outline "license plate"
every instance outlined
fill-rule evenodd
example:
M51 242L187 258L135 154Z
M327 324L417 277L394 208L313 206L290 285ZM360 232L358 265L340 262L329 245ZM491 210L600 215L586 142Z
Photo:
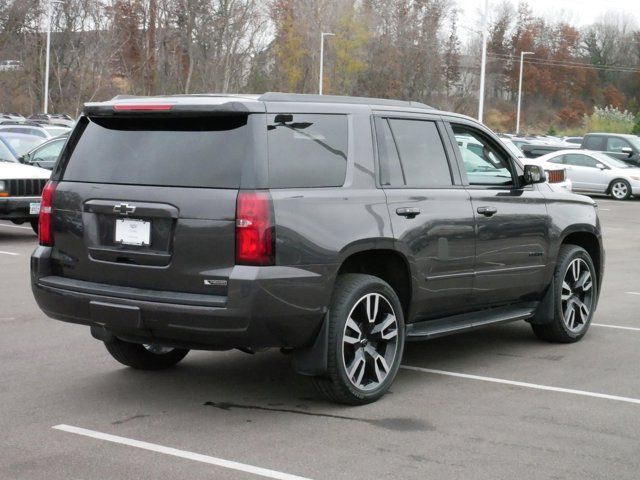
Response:
M115 227L115 242L127 245L146 246L150 245L151 226L151 222L137 219L117 219Z
M29 214L32 215L39 215L40 211L40 202L34 202L29 204Z

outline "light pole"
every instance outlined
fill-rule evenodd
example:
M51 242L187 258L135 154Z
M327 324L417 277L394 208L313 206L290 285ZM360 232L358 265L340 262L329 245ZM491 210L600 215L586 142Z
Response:
M44 100L43 113L48 113L49 82L50 56L50 46L51 28L53 9L53 3L64 3L60 0L49 0L48 4L47 27L46 50L46 64L45 69L44 92Z
M523 71L524 55L533 55L535 52L528 52L522 51L521 54L520 64L519 83L518 95L517 110L516 133L520 133L520 127L521 105L522 89L523 75Z
M323 32L321 34L320 58L320 62L319 85L319 95L323 95L323 67L324 47L324 36L335 36L335 33Z
M480 83L479 98L478 117L478 121L482 123L483 120L484 104L486 64L487 48L488 26L488 16L489 0L485 0L485 4L483 20L482 39L482 53L481 62Z

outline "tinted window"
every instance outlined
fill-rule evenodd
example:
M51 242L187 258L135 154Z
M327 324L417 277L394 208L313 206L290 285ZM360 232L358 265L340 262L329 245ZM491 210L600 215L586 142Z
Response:
M585 138L585 146L584 148L592 150L602 150L602 137L590 136Z
M470 185L505 186L514 185L507 154L485 138L480 132L470 127L459 125L451 125L454 132Z
M387 119L376 118L376 128L378 144L378 150L380 161L380 169L381 185L385 186L400 187L405 186L406 182L393 137Z
M348 149L348 120L346 115L296 114L269 115L267 129L269 160L269 183L272 188L328 187L342 186L345 180Z
M397 119L388 119L396 146L404 175L405 185L412 188L430 188L452 186L452 180L448 162L442 142L435 123L430 121Z
M238 188L243 160L251 155L251 137L247 123L248 116L231 116L210 118L95 118L87 121L64 172L64 180L103 183L193 187Z
M577 166L596 168L597 163L599 163L595 159L585 155L579 154L566 154L565 157L565 163L570 165Z
M623 139L614 137L609 137L607 140L607 146L605 150L613 152L621 152L623 148L631 148L631 146L628 142Z

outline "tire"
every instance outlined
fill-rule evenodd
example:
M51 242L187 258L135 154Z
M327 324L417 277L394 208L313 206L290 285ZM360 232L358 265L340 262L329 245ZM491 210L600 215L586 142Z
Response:
M115 339L104 342L106 348L113 358L122 364L136 369L145 370L159 370L169 368L175 365L183 359L190 350L176 348L162 347L155 345L145 345L127 342L116 338Z
M394 379L401 364L404 347L405 333L403 313L401 304L397 295L390 285L377 277L361 274L345 274L337 278L328 319L328 369L326 375L319 377L313 377L312 381L319 392L331 401L352 405L361 405L376 401L386 393Z
M598 288L596 271L592 260L588 252L579 246L571 245L561 245L554 276L554 317L549 323L541 324L532 324L533 331L538 338L547 341L561 343L571 343L579 341L588 331L596 306L598 295ZM576 277L575 265L579 266Z
M625 200L629 199L632 193L631 186L626 180L622 179L617 179L612 181L609 188L609 192L612 198L619 200Z
M39 233L39 221L36 217L36 219L30 219L29 221L32 228L35 234L38 235Z

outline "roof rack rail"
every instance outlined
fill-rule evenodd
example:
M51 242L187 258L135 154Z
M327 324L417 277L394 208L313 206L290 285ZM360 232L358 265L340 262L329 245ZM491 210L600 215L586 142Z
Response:
M305 94L300 94L276 92L268 92L258 97L259 101L299 102L320 103L346 103L372 105L406 107L428 109L434 109L432 107L420 102L411 101L393 100L376 98L345 96Z

